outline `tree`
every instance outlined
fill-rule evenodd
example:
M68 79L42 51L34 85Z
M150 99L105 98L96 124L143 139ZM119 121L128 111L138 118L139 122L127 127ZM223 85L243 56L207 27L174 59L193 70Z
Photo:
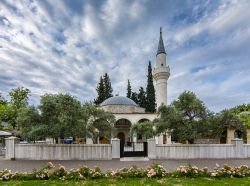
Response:
M132 92L131 97L132 100L137 104L138 104L138 94L136 92Z
M6 105L7 103L7 102L4 97L0 94L0 105Z
M22 107L19 111L17 117L17 125L20 135L22 135L28 137L34 138L35 141L36 137L39 137L37 138L45 136L46 132L42 135L38 135L34 134L34 131L38 129L37 128L41 126L41 116L39 115L39 111L33 106L28 106L26 107ZM48 130L50 128L47 128L47 132Z
M130 98L131 98L132 94L131 96L132 92L131 85L129 80L128 79L127 90L127 97Z
M211 124L211 129L216 137L220 138L220 139L225 141L227 132L227 128L235 128L235 129L240 131L243 132L245 131L245 127L240 119L233 111L229 109L230 110L224 110L219 113L218 113L212 117Z
M134 124L131 129L130 132L131 134L136 133L142 135L143 138L147 139L151 138L156 135L154 128L154 123L150 121L144 121L146 122L138 123Z
M14 105L17 109L21 109L20 108L28 105L28 100L30 92L30 90L26 88L22 87L19 87L15 89L10 90L12 91L8 93L11 98L10 103Z
M169 106L162 106L159 108L160 118L157 123L158 127L157 131L160 133L166 131L170 132L174 139L181 142L188 141L189 143L193 143L195 139L200 138L203 134L204 128L207 125L208 121L207 122L208 111L205 106L203 102L197 98L195 94L191 92L184 92Z
M96 107L97 106L89 106L87 107L88 115L87 134L87 136L91 138L94 143L96 143L98 142L98 138L101 137L108 139L110 139L112 134L112 132L114 129L115 118L113 114L105 111Z
M104 101L105 99L105 87L103 78L101 75L100 80L100 81L96 89L97 90L97 94L98 94L96 99L94 101L95 104L98 105Z
M112 94L113 90L112 88L110 79L108 74L106 72L104 76L103 75L104 90L104 100L113 96Z
M229 110L235 114L243 123L243 125L247 127L248 129L250 126L250 104L241 104L243 105L239 105L234 107L230 109Z
M138 103L140 107L146 108L147 103L146 98L146 93L143 88L144 87L140 87L138 97Z
M174 133L175 132L171 129L175 128L175 125L178 125L179 120L180 116L179 116L177 111L173 106L173 105L168 106L164 105L161 105L158 110L160 116L153 121L155 124L156 130L156 134L160 135L160 134L172 131L172 136Z
M233 113L238 114L245 111L250 111L250 104L241 104L243 105L239 105L234 107L230 109Z
M250 112L243 112L239 114L238 115L239 119L244 123L242 124L248 128L250 127Z
M16 121L18 112L20 108L25 107L28 105L28 100L30 92L30 90L26 88L22 87L17 87L19 88L12 89L9 93L10 98L11 98L9 103L4 100L5 101L1 101L2 104L0 104L0 121L3 121L8 123L10 123L14 130L16 126Z
M9 104L5 104L7 105L0 105L0 121L1 121L5 122L9 124L14 128L16 127L16 122L17 112L18 110L15 105Z
M149 60L148 71L146 92L147 99L146 112L148 112L152 113L156 111L156 105L155 90L153 82L153 78L152 71L151 63Z
M82 107L80 102L70 95L66 94L54 94L56 95L49 94L45 94L41 99L39 108L41 112L41 123L47 126L48 130L46 136L48 137L64 139L65 137L74 136L80 136L84 135L86 124L83 119L87 120L83 112ZM46 127L41 127L42 131Z

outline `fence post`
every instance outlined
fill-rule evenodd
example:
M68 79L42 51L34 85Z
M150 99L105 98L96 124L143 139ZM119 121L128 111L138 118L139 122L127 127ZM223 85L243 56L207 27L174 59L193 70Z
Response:
M112 159L120 158L120 139L116 138L112 138L114 139L111 139L112 149Z
M15 144L19 142L19 138L12 136L8 138L5 138L6 148L6 152L5 157L6 159L15 160Z
M243 140L241 139L239 139L235 138L237 139L232 139L231 142L234 146L235 144L235 155L236 157L234 158L244 158L245 156L243 146Z
M156 159L156 140L154 139L149 139L147 140L148 144L148 158L151 159Z

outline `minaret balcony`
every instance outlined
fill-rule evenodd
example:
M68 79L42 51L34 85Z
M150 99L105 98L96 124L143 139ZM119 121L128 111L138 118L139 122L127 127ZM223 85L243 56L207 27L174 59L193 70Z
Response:
M169 78L170 74L170 70L169 66L165 66L167 67L154 68L153 75L155 80L157 81L159 79L165 79L167 80Z

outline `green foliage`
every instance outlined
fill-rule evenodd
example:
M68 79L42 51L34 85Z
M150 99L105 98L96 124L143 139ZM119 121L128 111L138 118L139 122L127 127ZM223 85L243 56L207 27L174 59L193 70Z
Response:
M155 134L154 126L153 122L149 121L144 121L146 122L138 123L134 124L131 129L130 132L132 134L134 133L141 134L143 138L148 139L153 137L154 135L155 137L156 132Z
M230 111L234 113L234 114L238 116L238 118L242 121L244 126L249 127L250 127L250 104L241 104L243 105L239 105L230 109Z
M114 170L110 170L106 172L102 171L99 167L91 168L85 166L81 166L77 169L73 168L74 169L66 170L64 166L60 165L56 167L50 161L48 164L37 170L33 170L33 172L13 172L10 170L5 169L0 171L0 183L6 185L9 183L13 183L13 180L46 180L45 186L47 185L53 180L62 180L69 185L73 185L65 180L74 180L72 181L87 180L89 184L92 180L96 180L93 185L97 185L96 184L98 180L102 181L98 185L102 185L109 180L112 180L112 184L108 185L113 185L115 180L122 180L122 184L126 181L125 185L138 185L138 183L142 183L143 179L154 180L158 181L152 185L158 185L163 182L167 180L167 183L169 183L171 179L178 178L177 183L179 184L182 179L187 178L187 180L192 180L204 178L203 182L210 179L210 184L213 185L219 180L224 180L226 178L230 178L229 183L236 178L240 179L237 185L242 185L243 178L248 178L246 183L249 183L250 172L250 168L246 165L242 165L237 167L233 167L226 165L212 169L208 169L207 167L201 168L194 166L189 165L187 166L180 166L175 170L169 173L162 165L156 164L152 164L151 166L144 168L139 168L135 166L128 168L125 167L120 169ZM128 179L135 180L140 177L136 184L129 184ZM219 185L223 185L226 184L222 181ZM186 185L198 185L197 184L183 184ZM31 186L33 182L29 182ZM147 183L142 185L148 185Z
M16 108L19 109L22 107L23 107L27 106L28 102L29 94L30 94L30 90L26 88L22 87L17 87L19 88L12 89L10 93L9 94L10 98L11 97L10 103L14 105L15 105Z
M104 111L89 103L83 105L75 98L70 95L66 94L46 94L41 97L39 108L39 111L37 108L30 106L20 108L18 113L17 122L20 135L28 137L35 140L35 139L49 137L57 139L58 138L63 139L66 137L85 137L88 135L92 137L94 142L97 142L98 137L111 138L111 134L113 129L113 125L115 121L113 114Z
M86 109L88 118L87 125L87 133L88 137L91 137L94 143L97 143L97 141L99 137L103 137L110 140L112 132L114 129L115 118L113 114L105 111L96 107L97 106L87 106Z
M33 106L26 106L28 107L24 107L19 110L17 118L17 124L20 135L23 135L29 137L40 136L36 134L35 133L35 132L41 123L41 118L37 109ZM46 134L47 130L46 132L44 134ZM45 135L41 135L43 136Z
M132 101L133 100L137 105L139 101L138 98L138 94L136 92L132 92L131 97Z
M7 103L7 102L4 97L0 94L0 105L6 105Z
M210 123L212 123L211 128L216 138L217 137L222 138L226 138L226 131L228 127L230 128L234 128L243 132L245 129L245 128L242 122L236 114L231 110L224 110L211 117L210 118Z
M106 72L104 76L103 75L104 90L104 97L105 99L104 100L113 96L112 94L113 90L112 88L110 79L108 74Z
M250 126L250 112L246 113L248 112L243 112L239 114L238 115L239 119L243 122L243 125L249 128Z
M12 91L8 93L11 99L9 103L7 102L2 98L1 97L0 110L0 121L3 121L8 123L12 125L13 128L17 127L16 126L16 122L17 116L19 109L20 109L27 106L28 105L28 101L30 90L26 88L22 87L19 87L15 89L10 90Z
M159 118L155 119L154 121L156 129L156 134L159 134L169 132L171 130L176 128L175 125L177 125L179 122L180 116L179 116L177 111L173 106L169 106L161 105L158 110L159 114ZM174 132L173 130L172 132Z
M198 99L194 93L190 92L184 92L169 106L161 106L159 109L160 116L159 120L156 120L156 127L159 134L167 131L171 133L174 139L178 141L183 142L187 140L189 143L193 143L195 139L201 137L207 122L208 111L202 101Z
M147 103L146 108L146 112L154 113L156 110L156 105L155 90L153 82L153 78L152 71L151 63L149 60L148 71L147 79L146 96L147 96L146 99L147 100L146 103Z
M146 93L143 88L144 87L140 87L138 97L137 95L138 99L138 103L140 107L146 108L147 104L146 97Z
M96 89L97 93L97 97L94 101L95 104L98 105L102 103L105 99L105 95L104 90L105 92L104 83L102 76L101 75L99 83Z
M73 136L80 136L84 135L86 131L85 127L87 119L85 113L84 113L80 102L70 95L66 94L58 94L54 95L50 94L47 94L43 96L42 95L39 108L41 112L41 121L43 125L48 127L46 128L50 130L48 130L46 135L54 138L59 137L62 139L66 137ZM40 128L44 131L44 127Z
M7 123L11 125L13 129L14 127L15 129L16 123L17 111L18 111L17 107L15 105L11 104L7 104L5 105L0 105L0 121L6 122Z
M130 98L131 98L132 94L132 90L131 85L129 80L128 79L127 90L127 97Z
M243 105L239 105L234 107L230 109L233 113L238 114L245 111L250 111L250 104L241 104Z
M106 72L105 75L100 77L100 80L96 89L97 93L97 97L94 101L95 104L98 105L102 103L102 102L108 98L112 97L113 96L112 94L113 90L112 88L110 79L108 74Z

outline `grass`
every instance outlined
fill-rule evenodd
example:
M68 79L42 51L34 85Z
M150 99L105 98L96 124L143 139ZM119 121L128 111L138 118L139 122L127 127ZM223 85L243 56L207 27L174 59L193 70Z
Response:
M201 185L206 186L204 185L215 186L221 186L225 185L230 186L237 186L248 185L250 186L250 178L224 178L220 179L202 178L176 178L154 179L150 179L142 178L144 179L136 178L128 178L124 179L102 179L83 181L69 181L51 180L41 181L37 180L25 181L10 181L6 182L0 181L0 185L3 186L41 186L39 185L46 186L101 186L110 186L108 185L114 186L118 185L125 186L151 186L149 185L158 186L164 185L169 186L184 186Z

